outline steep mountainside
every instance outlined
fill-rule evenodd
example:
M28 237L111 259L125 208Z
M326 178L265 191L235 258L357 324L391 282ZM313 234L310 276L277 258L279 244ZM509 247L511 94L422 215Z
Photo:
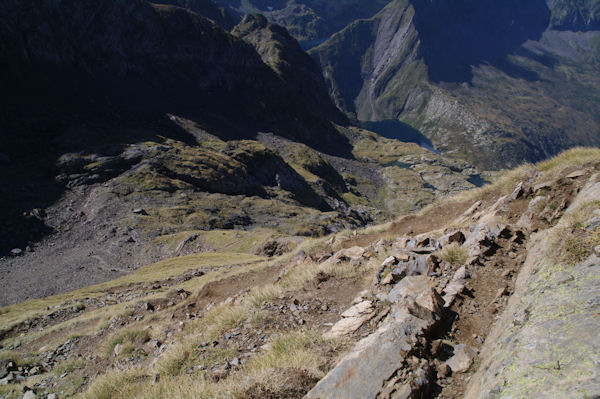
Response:
M301 94L303 99L307 100L306 106L313 113L317 114L325 112L333 118L339 112L335 107L330 98L320 69L311 57L306 54L300 47L298 43L283 27L269 23L263 15L248 15L232 30L232 34L241 38L252 45L261 57L264 63L270 66L288 86L296 92ZM341 115L336 119L340 123L344 123Z
M253 237L227 236L218 231L211 241L222 245L212 253L198 253L161 261L114 280L59 295L0 308L0 395L7 399L29 398L76 397L84 399L200 398L254 399L275 398L340 398L349 399L530 397L535 398L592 398L600 393L598 354L600 264L600 150L575 149L543 163L511 171L491 185L442 200L419 213L406 215L391 223L356 231L344 231L317 239L296 239L297 247L287 254L275 253L273 257L252 254ZM232 159L245 158L234 151Z
M568 0L547 0L548 5L552 12L551 19L551 27L555 29L562 30L583 31L600 29L600 2L597 0L572 1Z
M409 123L431 139L437 148L446 153L469 159L485 167L498 168L519 164L524 160L538 160L576 144L597 145L600 139L600 86L599 75L600 33L595 29L599 2L521 1L437 1L433 2L394 0L373 18L354 22L311 52L322 68L333 97L340 108L360 120L399 120Z
M142 1L36 1L36 14L23 2L4 1L1 6L0 35L9 46L1 48L0 61L6 68L2 79L1 136L0 177L5 184L0 189L0 280L8 289L1 292L0 304L48 295L114 278L151 262L173 256L221 248L216 236L238 237L256 253L271 255L292 250L298 237L317 236L382 220L396 212L421 208L438 197L474 187L483 181L478 171L465 162L446 159L414 144L390 140L350 125L331 101L318 66L285 30L258 16L248 16L229 34L212 21L192 12L208 2L175 2L191 9Z

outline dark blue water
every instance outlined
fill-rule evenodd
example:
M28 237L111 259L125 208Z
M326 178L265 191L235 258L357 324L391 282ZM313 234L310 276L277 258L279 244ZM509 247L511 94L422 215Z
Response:
M302 41L299 43L301 47L304 51L307 51L313 48L318 46L328 40L331 36L326 37L314 39L310 40Z
M490 184L490 182L484 179L479 175L473 175L468 179L466 180L470 183L478 187L481 187L487 184Z
M363 122L362 125L365 129L372 131L386 138L395 139L405 142L415 143L424 148L439 155L442 155L440 151L436 150L430 140L418 130L411 126L403 122L395 120L384 120L386 121L368 122Z

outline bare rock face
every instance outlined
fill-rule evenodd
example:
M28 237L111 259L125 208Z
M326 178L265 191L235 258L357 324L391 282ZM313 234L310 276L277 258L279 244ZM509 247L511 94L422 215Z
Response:
M393 304L389 319L374 333L358 342L351 352L345 357L307 394L306 398L312 399L323 398L369 398L388 397L390 392L395 392L398 397L408 397L427 389L429 378L431 371L426 361L422 364L413 362L414 371L409 374L405 371L411 369L407 365L407 355L420 339L440 318L435 315L441 312L443 302L425 276L412 276L404 278L390 293L389 299ZM359 314L359 307L368 308L364 302L351 309L348 314ZM354 378L358 375L362 378Z
M597 257L591 256L586 260L575 265L566 267L555 252L554 230L564 228L569 224L565 216L555 228L538 233L529 247L527 259L519 275L514 292L504 313L486 339L481 355L481 363L476 374L471 378L464 397L470 399L480 399L494 397L579 398L600 392L600 343L598 339L600 302L597 295L600 290L600 263ZM581 205L597 199L600 194L600 185L596 176L591 178L567 210L566 215L576 211Z
M366 322L370 319L375 316L372 301L363 301L353 306L342 313L342 319L335 324L329 332L324 335L327 338L334 338L349 334L357 330Z

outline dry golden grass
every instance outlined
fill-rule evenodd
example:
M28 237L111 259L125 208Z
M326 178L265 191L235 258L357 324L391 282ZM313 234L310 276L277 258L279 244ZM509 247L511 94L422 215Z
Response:
M318 378L325 372L322 368L323 354L319 348L334 345L341 355L345 348L340 343L324 341L317 331L296 331L279 335L259 354L228 378L219 382L204 381L197 375L189 376L182 372L185 367L194 365L196 349L202 342L241 325L259 325L266 315L260 306L284 293L302 288L320 272L339 278L364 279L382 260L372 258L365 266L357 267L344 263L326 262L322 264L310 263L300 264L289 270L280 283L253 288L236 304L220 304L199 320L188 323L183 331L175 334L176 345L172 345L153 367L144 366L127 371L111 372L95 380L81 398L236 398L254 382L270 382L270 376L277 370L288 367L299 368ZM99 296L111 288L165 279L202 266L245 265L240 267L215 271L183 283L179 287L195 292L211 281L288 262L294 254L290 253L274 260L241 253L206 253L173 259L147 266L128 276L71 293L29 302L0 310L0 329L43 312L47 306L61 305L68 301ZM526 165L505 174L490 185L449 198L442 199L428 209L444 203L479 199L496 190L506 193L510 192L518 181L529 179L538 172L542 172L538 180L554 174L568 166L579 165L600 160L600 150L579 148L537 165ZM76 318L46 329L45 333L55 333L75 328L81 323L98 319L98 323L88 327L83 333L97 329L114 315L128 316L132 302L127 302L84 313ZM563 252L567 258L577 261L589 255L594 243L600 241L600 235L595 232L586 236L590 241L575 240L571 237L562 237ZM112 352L116 343L126 346L124 353L150 337L145 330L132 328L105 339L105 349L107 354ZM250 235L236 236L227 233L224 237L227 248L252 252L255 244ZM466 252L460 246L449 246L440 253L441 259L460 266L466 260ZM306 239L299 246L296 252L303 250L308 253L321 250L327 246L331 236L317 239ZM390 227L385 224L370 227L356 231L345 231L335 235L341 238L356 234L382 234ZM582 229L590 210L599 204L587 205L581 212L572 214L572 227ZM169 323L167 312L156 312L151 319L156 331ZM210 350L209 362L230 358L234 352ZM151 376L157 373L162 377L156 385L150 385ZM215 231L209 240L220 241L222 234ZM145 300L158 296L165 296L163 291L148 296ZM59 367L73 367L68 362ZM173 237L176 242L182 237ZM267 237L267 231L260 239Z
M131 328L129 329L120 331L110 337L103 353L108 356L112 353L116 345L121 345L122 347L121 354L128 354L151 339L150 333L144 329L139 329Z
M0 321L0 329L4 330L21 321L32 318L46 312L46 308L59 306L68 301L76 301L85 298L94 298L102 295L111 288L139 283L145 283L177 276L191 270L205 266L211 266L216 267L234 264L243 265L267 260L266 257L237 253L200 253L187 256L174 258L152 264L141 268L129 275L103 283L87 287L76 291L26 302L6 307L2 309ZM213 273L211 277L216 278L217 274ZM206 282L208 277L201 279Z
M444 247L439 253L440 258L445 262L447 262L454 266L461 266L467 261L468 257L467 251L461 246L457 243L451 243L453 244Z
M560 154L552 158L537 164L536 167L539 171L543 172L547 175L570 166L579 166L591 163L600 164L600 149L589 147L576 147Z

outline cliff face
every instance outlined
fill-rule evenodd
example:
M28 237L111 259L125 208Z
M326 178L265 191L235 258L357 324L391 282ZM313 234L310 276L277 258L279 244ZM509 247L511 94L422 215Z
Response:
M600 2L596 0L572 1L566 0L547 0L548 6L552 10L551 23L552 29L580 31L597 30L600 28Z
M356 21L310 52L322 68L332 95L338 106L352 116L366 121L396 119L409 123L427 135L440 150L467 158L487 167L500 168L543 158L576 144L599 144L600 116L590 104L599 104L600 86L597 77L600 33L594 29L594 3L581 7L561 2L505 2L437 1L431 2L395 0L370 19ZM565 15L578 15L570 19Z

